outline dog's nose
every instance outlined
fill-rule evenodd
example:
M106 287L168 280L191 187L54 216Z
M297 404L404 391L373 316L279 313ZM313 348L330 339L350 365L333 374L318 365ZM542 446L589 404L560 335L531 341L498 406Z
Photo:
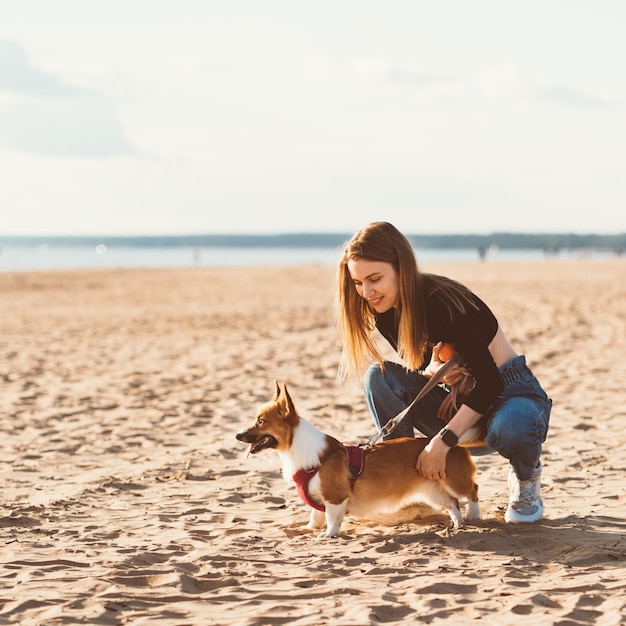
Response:
M242 441L243 441L244 431L240 431L235 435L237 440Z

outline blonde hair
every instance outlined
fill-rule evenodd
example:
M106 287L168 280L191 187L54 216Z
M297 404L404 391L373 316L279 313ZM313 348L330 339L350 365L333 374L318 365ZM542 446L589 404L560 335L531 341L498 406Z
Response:
M395 313L398 324L398 354L404 361L409 369L419 369L423 362L428 346L425 307L425 299L435 294L441 295L451 315L454 309L464 313L466 303L475 306L466 287L446 277L421 273L410 241L392 225L386 222L374 222L358 231L345 245L337 274L337 328L343 351L338 378L343 380L350 372L361 375L370 362L377 362L384 368L384 359L373 337L377 316L365 299L358 294L348 269L349 260L362 259L390 263L394 268L398 277L398 302Z

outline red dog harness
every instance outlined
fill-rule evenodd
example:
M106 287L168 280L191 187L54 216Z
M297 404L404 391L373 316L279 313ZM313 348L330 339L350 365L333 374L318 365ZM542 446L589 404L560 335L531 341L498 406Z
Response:
M324 505L312 499L309 494L308 487L309 483L318 471L318 467L310 470L302 469L295 473L292 478L296 485L297 490L300 497L306 504L320 511L325 511ZM343 450L346 454L346 462L351 475L351 481L353 485L355 480L360 476L364 468L364 448L350 443L342 443Z

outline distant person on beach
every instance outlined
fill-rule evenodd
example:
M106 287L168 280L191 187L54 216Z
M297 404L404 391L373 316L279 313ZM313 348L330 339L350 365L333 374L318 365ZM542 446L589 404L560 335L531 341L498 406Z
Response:
M431 376L443 366L445 349L452 347L460 357L462 367L445 379L450 386L437 386L413 407L386 439L414 436L414 428L431 440L417 460L417 471L431 479L444 478L447 452L467 435L480 430L485 443L481 453L496 451L510 461L508 506L504 518L509 523L535 522L543 516L543 503L540 492L542 466L540 456L548 429L551 401L526 364L525 357L516 353L489 307L465 286L446 277L420 272L410 241L388 222L375 222L358 231L345 245L338 272L338 330L344 351L340 374L343 379L349 372L365 373L365 397L375 424L379 430L412 402ZM373 336L373 329L377 329L407 365L384 360ZM452 409L451 404L456 379L466 382L465 393Z

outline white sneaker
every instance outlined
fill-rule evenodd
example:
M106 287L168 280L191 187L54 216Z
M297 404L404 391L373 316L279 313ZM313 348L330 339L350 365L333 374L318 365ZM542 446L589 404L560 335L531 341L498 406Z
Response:
M509 485L509 504L504 517L505 521L511 524L536 522L542 518L543 512L543 502L540 495L541 483L541 465L529 480L522 481L518 479L513 469L511 468L508 481Z

